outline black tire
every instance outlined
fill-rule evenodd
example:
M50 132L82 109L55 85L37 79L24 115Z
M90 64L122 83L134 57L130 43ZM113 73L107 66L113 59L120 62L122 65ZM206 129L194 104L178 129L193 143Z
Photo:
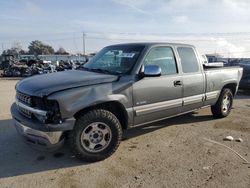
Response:
M96 109L88 112L80 117L76 120L74 128L71 132L69 136L69 141L72 151L78 159L88 162L93 162L102 160L110 156L115 152L119 145L122 138L122 129L119 121L114 114L106 110L100 109ZM86 133L86 128L87 130L90 126L90 130L92 124L99 126L98 122L99 123L103 123L110 132L111 137L108 137L108 133L106 134L108 142L103 150L99 151L95 151L95 147L92 152L88 145L85 139L83 142L83 135L89 134L88 139L89 145L94 142L90 142L91 138L90 133ZM89 130L93 136L92 132L96 132ZM101 139L104 139L105 134ZM97 139L102 136L99 136Z
M221 93L217 102L215 105L211 106L211 110L214 117L218 118L222 118L228 116L231 111L233 103L233 95L231 90L227 88L224 88ZM227 96L229 100L229 104L225 106L227 106L227 108L224 108L223 101Z

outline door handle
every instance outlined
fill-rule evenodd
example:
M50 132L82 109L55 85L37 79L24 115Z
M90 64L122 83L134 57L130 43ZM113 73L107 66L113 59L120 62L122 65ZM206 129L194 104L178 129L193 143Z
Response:
M179 81L174 81L174 85L175 87L180 86L182 86L182 81L178 80Z

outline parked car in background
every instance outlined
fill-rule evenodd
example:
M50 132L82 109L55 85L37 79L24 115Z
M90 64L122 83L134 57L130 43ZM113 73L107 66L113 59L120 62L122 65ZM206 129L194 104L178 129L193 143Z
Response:
M243 68L243 75L241 80L240 83L239 87L242 89L250 89L250 62L249 60L247 61L241 61L239 62L239 66Z

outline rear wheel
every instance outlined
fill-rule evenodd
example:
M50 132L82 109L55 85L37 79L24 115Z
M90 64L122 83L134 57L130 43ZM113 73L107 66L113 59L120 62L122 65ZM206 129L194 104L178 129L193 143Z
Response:
M106 110L101 109L98 109L90 111L76 120L75 126L73 130L70 135L70 143L72 150L76 157L84 161L92 162L102 160L108 157L113 154L118 147L122 137L122 129L119 121L114 114Z
M216 104L212 106L211 105L211 110L214 117L221 118L228 116L232 108L233 100L233 95L230 89L226 88L224 88L221 93L219 98Z

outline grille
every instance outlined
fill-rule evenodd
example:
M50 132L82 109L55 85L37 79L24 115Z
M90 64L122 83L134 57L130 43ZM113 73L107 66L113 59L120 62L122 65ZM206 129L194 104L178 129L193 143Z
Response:
M16 94L16 98L21 102L27 105L31 106L31 97L25 94L18 92Z
M31 97L25 94L18 92L17 91L16 96L17 100L20 102L29 106L31 106ZM19 106L18 105L18 109L20 113L29 118L32 118L32 113L30 111Z

